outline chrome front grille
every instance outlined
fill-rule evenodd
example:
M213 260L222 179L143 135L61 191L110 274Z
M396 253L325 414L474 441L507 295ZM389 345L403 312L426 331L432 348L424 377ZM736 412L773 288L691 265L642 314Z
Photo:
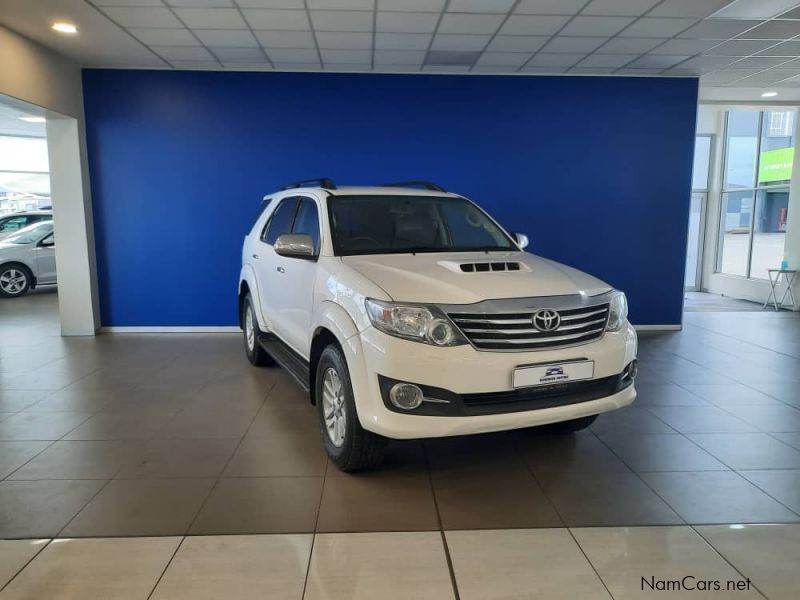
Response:
M448 312L449 317L476 348L488 350L535 350L578 345L598 339L603 335L608 317L609 303L564 309L556 309L560 317L560 324L554 331L542 332L533 325L533 317L536 311L513 313L478 313Z

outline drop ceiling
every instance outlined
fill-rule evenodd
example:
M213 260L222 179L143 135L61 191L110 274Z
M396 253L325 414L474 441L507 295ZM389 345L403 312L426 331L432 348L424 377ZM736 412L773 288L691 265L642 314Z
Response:
M800 87L800 2L781 0L92 0L0 0L0 21L8 27L90 67L234 70L339 71L700 76L704 87ZM49 28L56 19L70 20L80 28L77 36L62 36Z

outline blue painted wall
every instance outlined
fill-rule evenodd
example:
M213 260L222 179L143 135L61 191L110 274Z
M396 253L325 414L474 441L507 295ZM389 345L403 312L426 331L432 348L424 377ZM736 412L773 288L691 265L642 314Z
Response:
M236 290L242 238L251 225L263 195L293 180L326 175L341 183L364 184L407 179L429 179L478 201L511 230L528 233L535 252L593 273L629 294L632 321L639 324L675 324L680 323L696 106L696 79L306 74L85 70L83 77L103 326L230 325L236 323Z

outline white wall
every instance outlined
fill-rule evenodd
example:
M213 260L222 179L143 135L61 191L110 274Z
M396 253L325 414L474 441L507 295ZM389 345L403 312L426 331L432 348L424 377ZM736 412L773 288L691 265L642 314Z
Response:
M62 335L93 335L99 329L99 314L91 204L85 141L81 71L78 65L1 26L0 27L0 93L46 108L47 121L48 151L55 226L57 233L56 256Z
M754 102L743 104L705 104L700 106L698 113L697 133L714 135L714 145L712 149L711 173L706 211L706 222L703 261L702 290L735 298L763 302L771 291L767 280L751 279L714 272L719 237L719 226L721 206L722 171L724 160L724 115L726 110L749 108L764 110L769 107L774 107L775 103L766 104ZM790 261L790 268L800 269L800 151L795 156L790 193L785 251ZM800 294L800 280L794 286L794 295ZM784 105L796 109L798 105Z

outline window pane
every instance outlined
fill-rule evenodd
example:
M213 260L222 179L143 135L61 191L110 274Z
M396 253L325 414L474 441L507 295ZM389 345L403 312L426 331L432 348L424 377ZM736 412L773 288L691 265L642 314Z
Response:
M784 256L784 244L788 211L789 188L771 189L758 190L756 198L756 209L751 268L750 277L767 279L767 270L779 268Z
M297 202L297 198L288 198L281 201L270 218L267 227L266 235L264 241L268 244L273 245L279 236L290 232Z
M692 187L693 190L706 190L708 186L711 140L711 136L697 136L695 140L694 162L693 164Z
M728 124L726 135L725 188L729 189L754 187L758 140L759 111L729 111L728 116Z
M788 184L791 177L793 157L794 153L795 115L794 111L771 111L764 113L764 117L758 178L758 185L783 185Z
M49 170L46 138L35 138L17 137L0 135L0 171L18 171L47 173Z
M722 197L722 217L720 231L720 241L721 245L718 260L718 270L723 273L737 275L746 276L750 242L750 233L753 205L753 191L748 191L724 193Z
M685 277L685 287L690 288L696 288L696 278L700 248L701 226L701 220L703 204L705 197L705 193L693 193L691 197L688 236L687 255Z

